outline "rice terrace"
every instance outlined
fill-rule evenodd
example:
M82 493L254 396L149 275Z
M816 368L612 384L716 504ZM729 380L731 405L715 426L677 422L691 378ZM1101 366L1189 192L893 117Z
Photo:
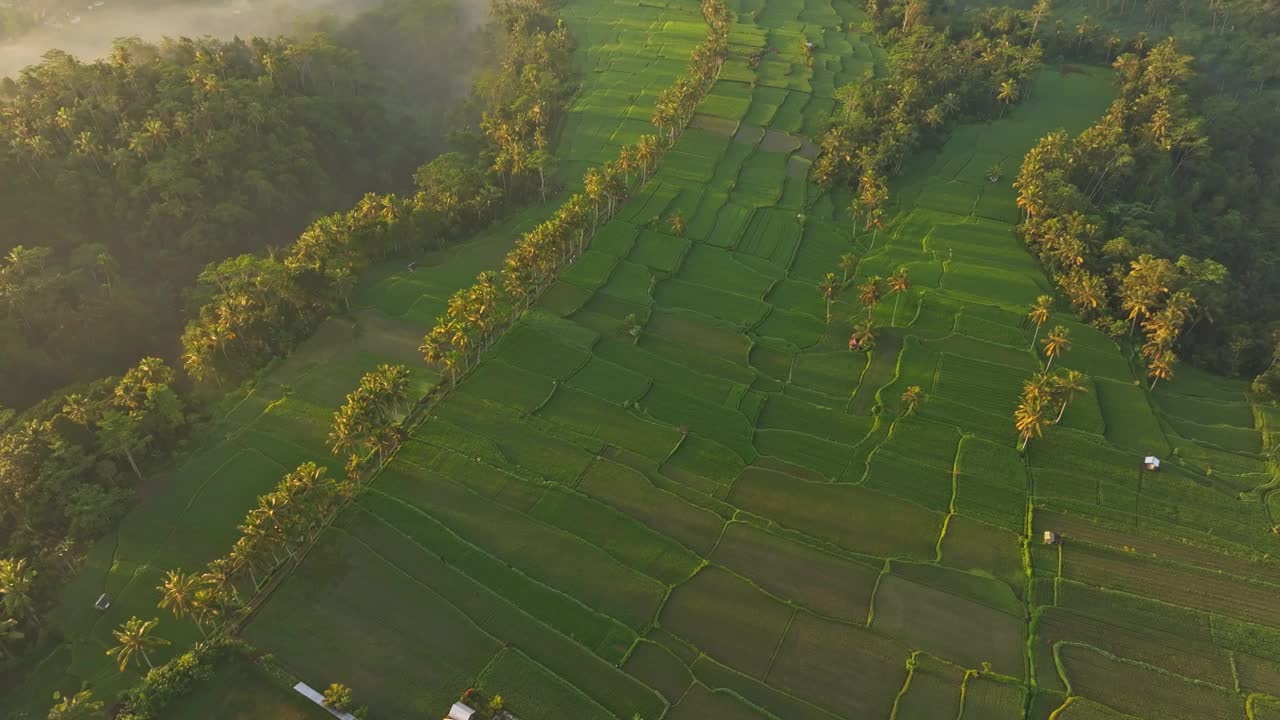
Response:
M187 451L148 480L120 524L90 546L36 629L38 658L0 675L0 717L253 718L457 718L543 720L1280 720L1280 480L1275 466L1280 414L1248 381L1173 360L1179 334L1200 322L1196 304L1216 262L1185 255L1173 262L1106 243L1118 297L1110 298L1089 252L1060 239L1114 191L1110 174L1131 172L1087 145L1107 132L1157 138L1147 122L1191 92L1169 32L1086 47L1073 31L1091 1L989 13L962 31L924 17L943 3L824 0L566 0L538 6L542 41L570 46L573 88L538 157L518 172L513 149L494 177L521 178L529 200L459 241L407 256L397 247L370 261L303 339L242 380L217 382L218 412ZM1134 145L1125 165L1197 163L1186 130ZM1044 188L1039 176L1067 181L1099 161L1097 187ZM90 715L53 715L48 706L85 690ZM1040 43L1055 17L1068 36L1057 52ZM310 514L294 522L278 498L299 498ZM291 688L299 682L325 696L313 703Z

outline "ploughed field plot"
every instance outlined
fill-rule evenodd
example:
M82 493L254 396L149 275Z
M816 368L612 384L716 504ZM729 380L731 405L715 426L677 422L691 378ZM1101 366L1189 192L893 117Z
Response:
M918 156L893 188L897 206L886 230L852 237L845 192L825 193L805 180L814 135L832 109L831 89L883 64L878 47L835 27L860 19L846 3L743 4L731 37L736 52L676 146L571 269L426 419L383 472L248 626L246 636L307 676L345 677L373 706L404 715L425 712L473 685L498 694L523 718L935 718L1112 717L1241 717L1247 694L1280 694L1280 622L1269 611L1280 577L1265 499L1264 436L1240 387L1193 373L1149 394L1115 342L1062 314L1076 344L1059 362L1089 374L1088 388L1025 456L1017 451L1010 416L1023 381L1042 365L1023 318L1028 304L1052 287L1014 235L1017 212L1007 180L988 182L989 166L1013 168L1038 136L1061 125L1078 132L1109 102L1106 71L1043 71L1032 97L997 123L960 128L944 148ZM692 7L573 3L566 9L592 72L621 74L581 97L569 162L590 163L643 129L651 93L697 39ZM847 350L849 321L864 312L851 286L906 265L914 287L871 310L881 334L870 353ZM846 252L860 258L827 321L815 284ZM908 386L921 386L927 399L908 417L899 399ZM1139 470L1147 453L1165 458L1158 474ZM801 57L802 38L819 46L812 68ZM753 69L744 58L770 46L777 49ZM1041 545L1044 529L1065 535L1066 545ZM1168 678L1159 692L1135 701L1155 678ZM635 336L622 330L630 315L642 326Z

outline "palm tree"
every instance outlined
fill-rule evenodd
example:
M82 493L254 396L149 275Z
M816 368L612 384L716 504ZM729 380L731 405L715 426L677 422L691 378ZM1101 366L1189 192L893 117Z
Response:
M841 254L836 265L842 274L842 286L848 286L849 278L850 273L856 270L858 259L851 253Z
M1027 315L1028 319L1035 325L1035 331L1031 345L1034 349L1038 337L1038 333L1041 327L1050 318L1050 310L1053 300L1051 296L1047 295L1039 295Z
M904 415L909 415L913 414L925 397L921 386L908 386L901 396L901 401L904 408Z
M1148 373L1151 378L1149 389L1153 390L1159 380L1170 380L1174 374L1173 369L1174 356L1172 352L1164 351L1156 354L1148 360Z
M1046 424L1043 412L1043 401L1037 397L1025 397L1020 403L1014 412L1015 426L1022 441L1019 450L1024 450L1032 437L1042 437Z
M158 619L143 621L135 616L120 626L113 634L119 644L107 650L105 654L116 658L121 672L125 670L131 661L140 656L150 670L154 668L146 649L170 644L167 640L151 635L151 633L158 624Z
M1046 339L1041 343L1044 347L1044 353L1048 359L1048 363L1046 367L1046 373L1051 367L1054 360L1064 352L1069 349L1071 345L1070 334L1068 329L1060 325L1054 327L1047 335Z
M904 265L899 267L888 279L888 291L895 296L895 303L891 322L891 326L896 326L896 315L900 300L901 294L910 289L911 285L908 268Z
M834 273L827 273L819 283L818 288L820 295L826 302L826 316L825 321L829 326L831 319L831 311L833 302L837 299L842 284Z
M1047 402L1052 398L1055 387L1053 376L1046 372L1033 373L1023 384L1022 398L1034 398L1042 402Z
M678 210L669 218L669 226L673 234L679 237L683 236L687 229L687 222L682 212Z
M52 693L55 704L49 711L47 716L48 720L90 720L94 718L100 718L104 708L104 702L94 699L91 691L84 689L74 694L65 696L58 692Z
M851 340L856 342L858 349L867 350L875 343L875 325L868 316L854 326L851 335Z
M1033 36L1038 30L1038 27L1043 18L1047 16L1051 10L1051 0L1038 0L1031 11L1033 19L1033 25L1032 32Z
M1016 81L1012 79L1009 79L1001 82L997 94L997 98L1003 105L1000 116L1002 118L1009 105L1013 102L1017 100L1019 92Z
M874 307L882 299L882 289L880 284L881 280L880 276L871 276L866 279L863 284L858 287L859 301L866 309L868 317Z
M37 572L28 566L26 559L8 558L0 560L0 609L6 617L19 620L30 620L39 625L32 593L32 586Z
M1058 414L1053 421L1055 425L1060 422L1067 407L1077 393L1088 393L1088 388L1085 382L1088 378L1084 373L1068 368L1066 371L1054 377L1053 384L1054 393L1061 399L1061 406Z
M162 609L170 609L178 620L189 615L196 619L197 626L204 636L204 630L193 612L197 594L202 584L198 574L185 574L180 571L169 570L166 574L164 581L156 588L163 594L157 606Z

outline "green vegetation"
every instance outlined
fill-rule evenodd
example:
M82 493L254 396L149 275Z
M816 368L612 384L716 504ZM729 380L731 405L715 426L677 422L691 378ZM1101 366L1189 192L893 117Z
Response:
M1107 112L1109 70L1065 63L1090 53L1055 40L1047 6L950 16L928 2L802 3L611 5L571 0L556 23L543 6L500 5L499 21L530 43L506 58L522 72L480 81L499 101L481 120L480 155L445 155L418 173L420 193L317 224L282 257L247 257L206 271L206 311L190 325L188 350L209 381L240 379L284 352L229 399L216 419L186 432L207 436L74 572L52 613L20 557L0 563L0 599L18 646L43 656L0 701L35 714L85 681L99 699L125 693L135 715L146 697L166 697L163 717L261 705L295 713L261 681L303 679L339 705L368 704L371 717L427 717L461 698L491 716L616 718L1187 718L1267 717L1280 703L1280 625L1271 612L1280 574L1272 453L1276 415L1247 385L1189 367L1151 377L1128 330L1075 320L1019 237L1018 193L1008 171L1056 127L1078 135ZM125 380L98 391L93 427L154 411L154 393ZM1129 265L1160 300L1132 317L1134 332L1178 294L1171 271L1154 256ZM257 647L204 673L192 655L231 636ZM537 203L470 243L452 244L514 197ZM445 236L414 268L384 257ZM1177 59L1154 41L1133 53L1149 63ZM230 334L216 331L235 307L250 307ZM556 168L541 156L563 127ZM113 441L98 451L127 457L137 446ZM87 602L106 589L114 604L100 613ZM1162 353L1183 341L1163 330Z

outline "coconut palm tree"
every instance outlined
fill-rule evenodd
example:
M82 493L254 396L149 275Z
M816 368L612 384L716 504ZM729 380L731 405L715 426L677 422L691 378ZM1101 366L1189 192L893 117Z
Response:
M924 399L924 394L921 386L908 386L901 396L901 400L904 410L904 415L912 415Z
M888 289L889 293L895 296L894 308L891 322L891 326L896 326L896 316L902 292L903 293L910 289L911 285L908 268L904 265L898 268L888 279Z
M866 309L868 317L876 304L882 299L881 276L870 276L858 287L859 301Z
M678 210L669 218L669 226L672 233L679 237L683 237L687 229L687 222L682 212Z
M157 607L171 610L177 619L181 619L191 615L197 622L197 626L204 636L204 630L193 612L196 601L196 595L202 585L200 578L195 574L185 574L180 571L169 570L166 574L164 581L157 588L162 595Z
M858 349L867 350L873 346L876 338L876 331L874 323L869 317L865 317L855 325L851 333L851 340L856 341Z
M21 621L26 620L39 624L32 592L36 571L29 566L25 558L0 559L0 609L6 617Z
M1052 375L1047 372L1036 372L1023 382L1022 398L1035 398L1044 403L1049 402L1053 395L1055 388L1055 383Z
M1038 333L1041 327L1050 318L1050 310L1053 300L1051 296L1047 295L1039 295L1027 315L1028 319L1036 326L1031 345L1034 349L1038 337Z
M147 653L148 649L166 645L170 642L151 634L158 624L158 619L143 621L134 616L120 626L113 634L119 644L107 650L105 654L116 658L121 672L125 670L131 661L141 657L149 669L155 668Z
M1071 347L1071 342L1069 330L1060 325L1053 328L1042 342L1044 349L1044 353L1048 359L1048 363L1046 367L1046 372L1051 368L1054 360Z
M837 277L834 273L826 273L818 285L819 293L826 303L826 313L825 322L830 325L832 305L837 298L842 285Z
M1002 103L1002 108L1000 118L1002 118L1010 104L1018 99L1019 91L1016 81L1012 79L1008 79L1001 82L998 89L996 97L998 101Z
M837 263L838 270L842 272L842 286L847 286L849 282L849 275L856 270L858 262L857 257L850 253L845 253L840 256Z
M1061 400L1061 407L1053 422L1055 425L1061 421L1066 409L1077 393L1088 393L1088 388L1086 384L1087 377L1084 373L1068 368L1066 371L1053 377L1053 392Z
M1174 376L1173 365L1175 358L1173 353L1169 351L1164 351L1156 354L1148 360L1148 373L1151 378L1149 389L1153 390L1159 380L1170 380Z
M1022 399L1014 413L1015 427L1022 441L1019 450L1024 450L1032 437L1041 437L1047 424L1043 410L1043 401L1037 397L1027 397Z
M84 689L74 694L65 696L58 692L54 692L53 697L55 704L49 711L47 716L48 720L90 720L101 717L104 707L104 702L94 699L91 691Z

